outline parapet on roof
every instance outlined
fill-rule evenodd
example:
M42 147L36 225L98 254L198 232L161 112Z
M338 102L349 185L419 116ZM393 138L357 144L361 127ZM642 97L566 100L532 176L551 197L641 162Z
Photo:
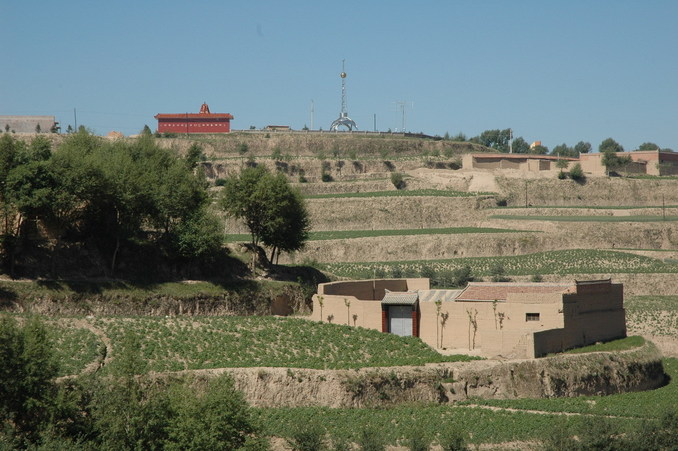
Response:
M456 297L456 301L506 301L509 293L527 293L531 294L562 293L572 292L575 290L572 283L518 283L470 282L466 288Z

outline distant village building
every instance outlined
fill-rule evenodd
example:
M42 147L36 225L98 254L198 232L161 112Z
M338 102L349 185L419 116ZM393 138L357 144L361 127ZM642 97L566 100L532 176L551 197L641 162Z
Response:
M431 346L437 348L470 350L485 357L532 358L577 347L626 336L625 310L623 304L623 286L610 280L575 281L571 283L501 283L487 282L469 283L466 288L459 290L431 290L428 278L412 279L388 279L332 282L318 285L317 294L313 296L313 308L312 319L369 328L404 336L417 336Z
M566 169L580 160L576 158L571 158L552 156L548 155L496 153L469 153L462 156L462 165L464 169L484 169L488 170L503 169L510 169L533 172L551 171L561 170L557 167L557 163L560 159L565 161L569 164L563 169Z
M267 125L264 130L269 131L290 131L290 126L286 125Z
M0 132L31 133L39 132L43 133L58 132L58 122L55 121L55 116L30 116L8 115L0 116Z
M646 151L618 152L617 156L622 157L629 156L632 162L620 170L625 173L655 175L678 175L678 153L668 151L654 150L648 150ZM602 162L603 153L591 153L581 154L579 158L580 164L585 173L589 173L595 175L606 175L606 169Z
M568 164L561 169L566 171L571 169L574 164L579 163L585 174L603 176L607 174L606 167L602 164L603 153L596 152L594 153L583 153L576 158L548 155L496 153L474 153L464 154L462 158L462 165L464 169L475 170L506 170L510 169L529 172L537 172L560 171L557 165L558 161L564 161ZM657 150L649 150L645 151L617 152L618 157L630 156L631 162L620 169L621 172L629 174L666 175L678 175L678 153L674 152Z
M198 113L164 114L158 114L154 116L158 123L157 131L161 133L191 134L196 133L230 133L230 121L234 118L231 114L225 113L211 113L207 104L203 103Z

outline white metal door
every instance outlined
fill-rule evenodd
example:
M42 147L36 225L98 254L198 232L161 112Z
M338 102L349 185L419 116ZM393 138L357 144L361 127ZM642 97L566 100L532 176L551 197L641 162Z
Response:
M391 333L401 336L412 336L412 306L393 305L389 307L389 329Z

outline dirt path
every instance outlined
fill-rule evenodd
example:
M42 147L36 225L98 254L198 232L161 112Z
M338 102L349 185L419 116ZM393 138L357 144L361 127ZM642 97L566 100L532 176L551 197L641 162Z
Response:
M468 188L468 192L500 192L500 189L496 181L494 174L488 173L474 172L472 178Z
M73 320L72 324L79 328L87 329L98 337L105 346L105 353L102 358L104 359L98 358L86 366L80 374L89 374L109 363L112 358L113 353L112 348L112 343L109 337L105 333L105 332L93 325L88 317L88 319L77 319Z
M630 417L607 415L602 415L590 413L552 411L548 411L502 407L473 404L454 406L460 408L476 408L490 410L494 412L524 413L542 415L572 416L591 417L599 417L615 419L629 419Z

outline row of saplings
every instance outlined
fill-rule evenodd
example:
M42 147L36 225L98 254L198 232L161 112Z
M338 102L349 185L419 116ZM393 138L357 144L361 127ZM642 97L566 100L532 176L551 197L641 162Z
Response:
M270 450L270 443L241 394L236 390L229 375L210 378L190 377L140 377L147 372L138 340L129 333L112 362L94 373L56 381L58 369L45 326L38 318L30 318L20 323L5 315L0 320L0 449L63 450L83 449L126 450L166 449L171 450ZM542 445L547 450L613 450L624 449L643 450L676 449L678 442L678 415L671 413L663 416L660 421L644 423L633 431L618 431L610 420L597 418L587 422L583 430L574 431L563 428L553 431ZM300 420L285 440L288 448L301 451L322 450L385 450L386 444L381 432L367 424L352 443L345 439L330 438L319 421ZM438 450L468 450L467 434L454 430L445 430L435 440ZM415 427L401 443L413 450L429 450L432 443Z

